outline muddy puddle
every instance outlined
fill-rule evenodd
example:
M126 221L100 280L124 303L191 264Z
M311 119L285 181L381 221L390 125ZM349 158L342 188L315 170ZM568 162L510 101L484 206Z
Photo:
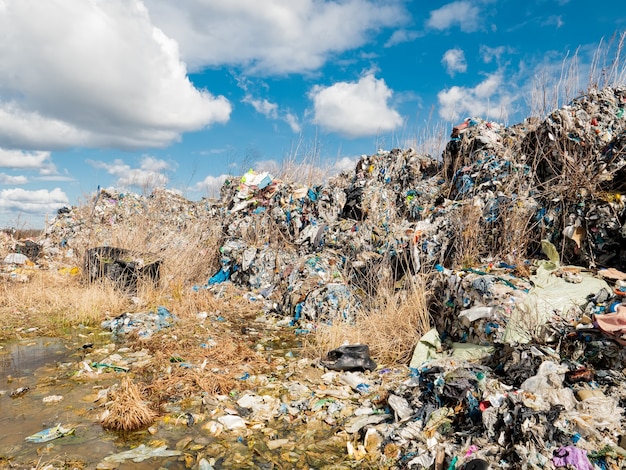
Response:
M322 422L293 416L264 423L250 423L246 429L226 429L215 434L209 424L214 417L200 397L183 403L173 402L150 429L131 433L107 431L100 424L103 391L121 380L124 371L109 369L95 379L81 380L79 372L84 367L86 352L110 342L111 338L100 330L82 333L69 339L41 338L4 343L0 352L0 468L94 468L145 469L164 468L173 469L196 468L320 468L334 464L341 468L352 468L340 466L345 460L345 441L336 437L336 429ZM299 345L291 341L287 342L274 335L271 340L262 343L268 356L275 355L283 360L297 360ZM31 442L26 438L60 425L67 435L43 442ZM138 453L134 458L114 458L122 453L136 450L144 446L145 454ZM179 455L159 456L156 449L166 449Z

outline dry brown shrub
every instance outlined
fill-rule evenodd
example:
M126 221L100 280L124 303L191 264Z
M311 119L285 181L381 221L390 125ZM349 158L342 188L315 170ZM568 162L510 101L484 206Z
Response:
M153 353L158 370L144 370L144 374L151 376L148 392L154 401L160 402L169 397L190 397L200 392L226 394L235 388L240 379L246 372L252 374L267 371L268 363L240 339L231 337L231 332L214 332L212 336L215 345L208 347L200 346L203 337L186 332L184 336L177 334L166 337L153 337L148 345Z
M197 395L202 392L210 394L227 394L234 389L240 381L233 374L229 374L217 372L211 370L191 369L179 367L173 367L169 374L161 374L154 378L150 384L146 389L146 392L155 403L162 403L173 398L188 398Z
M315 334L305 339L303 354L313 357L324 357L327 352L344 344L365 344L369 346L371 355L379 364L392 365L408 364L415 345L420 337L430 329L430 319L427 307L427 295L424 279L417 276L408 281L405 289L395 292L393 286L379 290L368 311L360 311L353 325L336 322L331 325L321 324L317 327Z
M130 377L124 377L119 385L111 387L108 393L109 402L105 405L106 411L104 416L101 421L102 426L106 429L121 431L135 431L146 427L153 423L156 417L156 412L149 407L145 401L139 386L134 383Z

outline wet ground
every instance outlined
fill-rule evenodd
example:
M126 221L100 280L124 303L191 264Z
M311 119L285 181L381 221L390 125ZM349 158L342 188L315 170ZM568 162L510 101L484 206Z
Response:
M111 342L110 335L103 335L102 331L84 331L70 339L38 338L5 343L0 351L0 468L70 468L117 468L150 469L162 467L171 469L202 468L199 464L202 458L214 468L323 468L330 465L341 465L334 468L350 468L352 464L346 461L345 440L337 436L337 429L317 419L309 419L305 416L273 421L271 428L261 423L249 424L247 429L216 432L211 428L211 408L199 398L171 403L150 429L131 433L107 431L99 423L103 410L102 391L119 381L123 371L107 370L95 379L83 380L80 374L89 351ZM137 448L142 443L152 450L164 446L169 450L179 451L180 455L168 457L151 457L141 462L128 459L116 462L106 461L107 457ZM275 336L263 344L269 355L278 357L284 366L278 370L289 371L285 361L296 361L298 345ZM71 434L45 442L29 442L25 438L60 424L63 428L74 430Z
M2 412L0 419L0 456L18 466L34 461L44 461L66 456L80 460L115 451L114 436L107 436L99 424L89 417L94 405L87 399L94 391L94 384L77 382L71 379L83 354L77 338L74 342L48 338L37 338L5 344L0 354L0 408ZM40 444L25 441L25 437L57 425L77 427L74 435ZM95 387L108 386L105 381Z

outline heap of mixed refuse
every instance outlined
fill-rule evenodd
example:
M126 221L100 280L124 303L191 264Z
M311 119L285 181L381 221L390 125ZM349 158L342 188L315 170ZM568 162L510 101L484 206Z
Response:
M104 189L97 194L89 214L80 213L78 208L64 208L48 225L37 257L53 257L61 250L84 248L95 235L105 240L107 230L143 217L158 217L154 225L178 238L196 221L211 218L222 225L222 241L213 275L193 290L220 289L226 282L245 290L267 315L282 319L282 324L312 332L319 323L352 322L383 283L401 291L409 278L425 279L433 328L418 335L410 364L403 374L382 364L330 370L323 376L324 387L315 388L287 381L272 400L251 390L238 399L248 415L223 420L222 426L240 433L247 423L288 419L300 412L345 432L351 459L396 468L548 468L605 469L626 467L626 439L622 439L626 394L623 347L626 343L626 141L626 88L605 88L580 96L542 120L533 119L508 127L472 116L454 127L442 156L422 155L411 149L384 151L358 159L353 172L344 172L320 184L292 183L255 170L224 182L219 200L188 201L173 192L160 189L147 197ZM145 247L145 252L158 252L158 247ZM157 202L168 211L152 209ZM15 247L12 254L26 252Z

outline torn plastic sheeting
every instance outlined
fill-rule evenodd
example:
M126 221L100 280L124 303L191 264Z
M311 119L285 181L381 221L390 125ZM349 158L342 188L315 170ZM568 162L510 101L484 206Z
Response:
M553 454L552 463L558 468L571 466L577 470L594 470L595 467L592 465L587 456L587 451L573 446L566 446L555 450Z
M230 278L231 272L231 268L229 267L224 267L217 271L208 281L208 285L210 286L216 284L222 283L226 281Z
M23 254L19 253L10 253L4 258L3 262L7 264L19 264L21 265L25 264L28 259L28 257Z
M581 273L581 283L571 283L556 275L558 271L553 263L544 262L539 266L535 275L530 278L534 285L523 299L512 312L511 316L506 326L503 341L509 343L526 343L532 340L532 336L538 332L540 328L547 324L554 314L568 318L569 309L578 308L586 303L589 295L594 295L603 289L611 290L608 284L603 280L586 273Z
M242 183L248 186L254 186L259 189L263 189L273 182L273 177L267 172L257 173L252 170L251 170L240 179Z
M364 344L355 344L351 345L347 344L328 352L325 359L321 364L328 369L345 371L362 369L372 371L376 369L377 365L370 357L369 345Z
M619 305L613 313L594 314L594 319L600 330L623 346L626 346L626 305Z
M457 317L462 321L465 326L469 326L470 324L478 320L483 319L489 319L493 318L496 312L496 307L492 306L475 305L474 307L460 311Z
M300 315L308 320L317 321L340 321L349 323L353 323L356 313L356 309L359 304L349 287L344 284L338 283L328 283L317 289L312 290L308 293L300 311Z
M354 416L349 418L344 426L345 431L350 434L356 433L366 426L372 424L377 424L382 422L390 418L392 418L392 414L376 414L372 415Z
M428 256L427 238L432 236L436 229L438 224L428 221L419 221L414 225L412 236L410 240L411 252L416 270L420 270L423 262L424 255Z
M151 280L156 285L159 281L162 262L156 254L144 253L117 247L105 246L97 246L87 250L84 260L84 272L89 282L93 282L99 279L108 278L115 282L116 287L136 293L139 279Z
M106 462L122 463L127 460L131 460L136 463L142 462L147 459L159 457L172 457L182 455L182 451L176 450L168 450L167 446L153 447L148 447L144 444L140 444L139 446L133 449L108 456L103 459Z
M615 434L621 434L623 430L622 423L624 408L620 407L618 402L618 398L611 396L602 395L598 396L591 396L577 403L577 412L579 419L583 419L593 424L593 427L598 430L603 429L609 430Z
M535 410L548 411L554 406L560 405L569 411L575 409L577 405L577 401L571 388L563 387L564 375L568 368L551 361L544 361L539 367L536 375L527 379L521 384L520 388L525 391L530 392L533 396L525 399L524 404L528 407Z
M74 433L75 429L70 427L66 428L59 424L53 428L49 428L29 436L25 438L26 441L36 443L41 443L46 442L69 435Z
M469 361L481 359L493 353L494 349L492 346L485 346L469 343L453 342L451 351L443 351L439 334L436 329L432 329L421 337L413 352L409 367L414 369L418 369L431 361L450 357L461 360Z

